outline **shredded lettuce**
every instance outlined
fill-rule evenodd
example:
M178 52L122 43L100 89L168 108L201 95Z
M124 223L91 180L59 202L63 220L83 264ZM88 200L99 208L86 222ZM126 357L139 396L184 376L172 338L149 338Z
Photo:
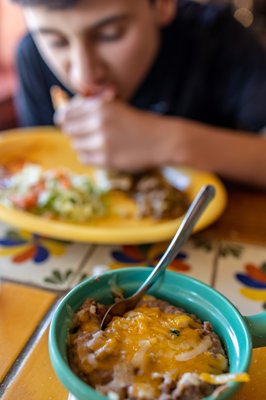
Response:
M26 164L20 171L4 179L4 184L0 186L0 203L5 206L18 208L51 218L56 218L73 222L85 222L95 217L105 215L106 209L102 196L103 192L95 185L89 176L85 175L76 175L64 169L56 169L44 171L40 166L33 164Z

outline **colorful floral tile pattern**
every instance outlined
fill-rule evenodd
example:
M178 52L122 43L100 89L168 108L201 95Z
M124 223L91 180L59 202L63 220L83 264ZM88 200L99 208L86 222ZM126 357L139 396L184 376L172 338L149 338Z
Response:
M266 263L264 260L260 265L255 265L250 263L244 264L244 273L237 273L236 278L241 282L243 286L240 290L241 294L250 299L256 301L263 301L263 308L266 309ZM266 255L265 258L266 261Z
M220 245L215 284L215 288L220 291L234 303L238 307L242 314L246 315L255 314L266 309L266 253L264 247L249 245L244 245L237 243L222 242Z
M23 232L15 229L11 229L1 224L0 227L0 277L13 281L25 282L39 286L55 289L65 290L71 287L71 283L80 267L84 259L89 253L91 246L85 244L73 243L50 239L26 232Z
M101 273L108 270L145 265L153 268L165 250L167 243L161 243L137 246L93 246L89 244L71 243L50 239L13 229L0 222L0 277L14 282L29 283L33 286L40 286L46 289L67 290L89 276ZM246 245L239 243L211 241L198 235L193 237L185 245L169 267L171 270L191 276L213 286L233 302L243 315L255 314L264 310L266 302L266 256L265 247L260 246ZM5 391L3 399L7 400L15 398L27 399L31 398L42 399L44 395L48 398L67 400L68 394L64 388L59 384L50 364L47 347L47 332L41 338L12 382ZM256 385L250 385L235 397L240 400L259 397L258 393L265 381L265 372L255 366L261 364L265 365L266 347L253 352L253 363L254 371L251 367L251 378ZM50 384L40 391L40 376L48 378ZM31 315L26 302L22 297L20 290L19 305L26 305L25 309ZM29 289L26 285L17 285L20 289L41 291L36 288ZM5 374L7 367L3 366L2 378ZM28 302L33 306L32 298L28 296ZM53 292L49 294L52 298L57 295ZM16 336L13 343L17 344ZM44 295L49 292L44 290ZM34 294L35 303L37 298Z
M12 263L17 264L22 264L28 261L31 261L36 264L40 264L48 260L50 256L62 256L65 252L65 247L71 243L50 239L34 234L13 230L8 230L3 237L0 238L0 256L10 256Z
M96 275L106 271L121 268L147 266L153 268L159 260L166 249L168 243L157 243L150 245L128 246L115 247L111 246L98 246L92 255L88 260L82 272L82 277L85 278L91 275ZM187 243L169 266L168 269L189 275L201 280L209 284L211 283L213 262L217 249L217 244L211 242L201 241L197 237Z
M154 267L167 247L167 243L158 243L149 245L121 246L94 246L87 244L73 243L50 239L11 228L0 222L0 276L8 280L28 283L38 286L55 289L66 290L88 277L109 270L121 268L145 266ZM264 247L228 242L219 242L203 239L199 234L190 239L176 257L168 268L174 271L186 274L213 286L227 297L245 314L253 314L266 309L266 253Z
M136 266L146 265L150 267L154 267L158 262L162 256L167 246L163 243L161 244L142 246L122 246L121 249L111 251L111 255L114 261L113 263L109 264L110 269L114 269L123 267ZM180 251L180 252L171 263L168 268L175 271L181 272L185 272L190 271L191 267L186 261L188 255L185 251Z

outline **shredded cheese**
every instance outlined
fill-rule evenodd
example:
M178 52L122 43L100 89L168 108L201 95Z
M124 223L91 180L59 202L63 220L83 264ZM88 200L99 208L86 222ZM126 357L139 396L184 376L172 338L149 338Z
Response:
M84 326L91 327L91 335L89 340L79 341L78 349L79 357L79 368L90 376L90 384L95 388L99 382L99 371L113 371L113 378L119 387L129 385L129 393L135 398L155 399L160 395L160 385L167 378L177 383L186 372L196 374L198 380L212 383L216 381L215 376L227 371L228 367L227 359L223 351L217 353L212 351L213 342L210 336L204 332L202 323L185 313L174 314L165 312L156 307L151 307L145 303L128 312L122 317L114 317L104 331L97 331L93 320L84 322ZM83 325L79 329L84 332ZM109 388L112 390L112 383Z
M231 373L216 375L205 373L201 373L199 377L200 377L200 379L211 384L218 385L225 384L229 382L249 382L250 380L249 375L246 373Z

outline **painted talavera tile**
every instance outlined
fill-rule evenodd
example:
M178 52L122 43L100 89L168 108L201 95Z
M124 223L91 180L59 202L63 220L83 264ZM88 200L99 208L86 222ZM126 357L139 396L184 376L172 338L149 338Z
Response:
M37 343L24 363L22 368L15 377L4 393L2 400L13 400L17 399L22 400L68 400L68 393L58 379L52 367L49 356L48 349L48 332L47 330Z
M70 283L85 257L89 251L90 245L61 241L43 237L30 233L14 229L1 224L0 227L0 276L9 280L23 282L38 285L49 288L64 290L70 287Z
M92 275L97 275L109 270L137 266L155 266L168 245L166 242L147 245L121 246L97 246L91 257L87 261L82 271L82 279ZM217 243L208 241L195 237L184 245L182 249L168 268L174 271L183 273L196 278L206 283L211 284L214 259L217 249Z
M43 317L56 299L56 294L47 291L28 287L16 284L2 282L0 288L0 381L1 381L21 351Z
M249 370L250 382L242 385L240 389L231 400L255 400L253 399L261 400L265 399L266 387L266 378L265 380L266 372L266 347L262 347L264 348L259 348L253 349L251 363Z
M240 311L244 315L250 315L258 313L266 309L266 252L265 247L228 242L221 242L220 245L216 276L215 277L215 288L225 295Z

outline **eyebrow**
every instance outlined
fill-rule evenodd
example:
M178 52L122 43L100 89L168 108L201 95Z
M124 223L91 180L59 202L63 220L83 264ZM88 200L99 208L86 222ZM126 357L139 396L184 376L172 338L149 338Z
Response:
M122 15L118 15L107 17L91 25L91 26L87 29L91 31L100 29L106 26L117 22L124 21L130 18L130 14L120 14ZM58 30L53 28L44 27L40 27L33 30L32 29L32 34L40 33L45 34L55 34L60 35L63 33Z

